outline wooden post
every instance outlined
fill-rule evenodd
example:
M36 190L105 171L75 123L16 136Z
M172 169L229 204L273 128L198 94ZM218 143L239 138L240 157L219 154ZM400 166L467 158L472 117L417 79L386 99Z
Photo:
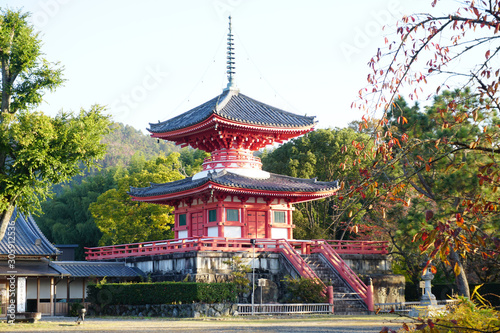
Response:
M85 299L86 285L85 287L86 282L86 278L83 278L82 283L82 305L85 301Z
M40 277L37 277L37 312L41 312L40 305Z
M52 276L50 279L50 316L54 316L54 279Z
M328 301L331 306L331 313L334 313L334 299L333 286L329 286L327 287Z
M67 295L66 300L68 304L68 306L69 308L70 298L71 300L70 295L70 280L69 275L67 278L66 276L67 285L66 283L67 289Z
M373 300L374 295L374 291L373 287L372 278L369 278L369 283L367 287L367 296L366 300L367 306L369 311L372 312L374 311L374 298Z

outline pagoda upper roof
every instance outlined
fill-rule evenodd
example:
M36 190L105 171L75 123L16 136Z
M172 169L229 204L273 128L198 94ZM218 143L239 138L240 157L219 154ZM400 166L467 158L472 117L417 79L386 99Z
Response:
M202 122L212 116L218 116L224 119L234 122L262 127L268 127L285 129L312 128L315 124L314 117L303 116L291 113L258 101L240 93L235 89L226 89L221 94L210 100L194 108L175 117L165 121L157 123L150 123L148 130L152 133L166 133L189 127Z
M338 190L338 181L328 182L318 181L315 179L305 179L269 173L269 178L262 179L243 176L223 169L222 171L209 173L206 177L195 179L191 177L172 182L160 184L151 183L151 186L142 188L131 187L129 193L135 200L153 202L165 199L169 200L192 195L194 193L199 193L206 189L214 189L226 192L255 194L256 195L281 197L296 197L295 202L305 201L333 195Z

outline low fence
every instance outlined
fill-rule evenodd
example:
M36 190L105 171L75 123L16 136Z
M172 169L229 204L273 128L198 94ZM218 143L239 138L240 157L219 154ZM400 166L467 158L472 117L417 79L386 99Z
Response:
M334 312L333 304L325 303L321 303L307 304L299 303L295 304L256 304L253 306L250 304L237 304L237 311L238 315L267 314L315 314L313 313L322 314L328 314Z
M375 311L386 313L392 312L401 313L407 314L412 308L420 306L420 302L411 302L389 303L375 303ZM457 306L459 301L454 299L449 300L438 300L436 305L444 305L451 308Z

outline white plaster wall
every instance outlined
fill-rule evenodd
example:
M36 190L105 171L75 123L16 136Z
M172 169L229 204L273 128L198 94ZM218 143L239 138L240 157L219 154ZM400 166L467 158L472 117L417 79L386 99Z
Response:
M287 228L271 228L271 238L274 239L288 239L288 235Z
M66 299L67 297L67 284L66 279L64 279L59 281L58 281L56 285L56 298L59 299ZM71 295L71 290L70 291L70 297ZM71 288L71 284L70 287Z
M180 239L187 238L188 236L188 231L186 230L182 230L178 232L178 238Z
M138 262L136 263L136 267L140 269L144 272L148 273L153 271L153 262L151 261L148 261L144 262Z
M50 278L41 278L40 281L40 298L44 298L46 299L50 298ZM35 297L36 299L36 296Z
M73 281L71 281L70 286L70 296L72 299L77 298L82 298L82 286L83 280L81 279L77 279ZM64 286L64 289L66 289L66 286Z
M237 226L225 226L224 229L224 237L231 238L241 238L241 227Z
M27 299L37 299L37 282L36 278L28 278L27 281L26 285L27 287Z
M158 266L157 266L159 271L165 272L172 271L173 269L173 262L170 260L159 260L158 262Z
M219 231L217 230L219 230L217 226L213 227L208 227L207 230L207 236L210 237L218 237L219 235Z

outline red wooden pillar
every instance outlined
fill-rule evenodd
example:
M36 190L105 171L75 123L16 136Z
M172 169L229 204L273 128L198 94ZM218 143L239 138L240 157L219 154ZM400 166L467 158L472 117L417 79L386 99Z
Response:
M334 313L334 299L333 286L329 286L327 287L328 301L330 305L331 303L331 312Z
M271 238L271 234L273 218L273 212L269 205L267 212L265 227L265 237L267 238Z
M288 231L288 239L293 239L293 227L292 229L293 221L292 212L290 203L287 204L288 210L286 211L287 217L287 225L289 226Z
M247 228L249 224L248 219L248 212L246 206L247 205L243 205L241 209L241 222L240 220L241 228L241 237L244 238L248 238L248 231L244 230L243 230L247 225Z
M217 209L217 218L219 229L219 237L225 237L224 232L225 214L224 209L222 204L218 203L217 206L216 211ZM213 200L217 200L219 199L215 199Z
M374 293L372 279L370 276L369 281L369 283L367 287L367 296L366 300L367 306L369 311L373 312L374 310Z

